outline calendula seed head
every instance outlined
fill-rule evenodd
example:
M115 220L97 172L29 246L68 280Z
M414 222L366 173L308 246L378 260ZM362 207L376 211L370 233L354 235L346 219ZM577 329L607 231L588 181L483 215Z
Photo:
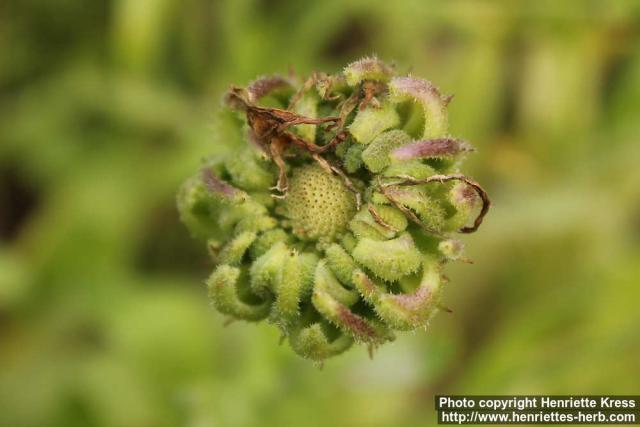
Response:
M451 100L426 80L396 75L394 69L376 58L365 58L351 64L335 76L317 72L305 81L274 76L259 77L245 88L233 86L225 96L227 108L217 115L216 132L217 144L229 144L229 155L211 161L184 184L178 195L179 216L196 237L206 240L215 268L206 283L214 307L229 318L268 322L279 328L297 354L319 363L350 348L355 343L365 343L370 350L395 339L394 331L424 329L440 305L445 262L465 261L462 242L451 235L476 231L489 207L489 197L479 184L459 173L460 163L472 149L469 144L448 134L447 104Z

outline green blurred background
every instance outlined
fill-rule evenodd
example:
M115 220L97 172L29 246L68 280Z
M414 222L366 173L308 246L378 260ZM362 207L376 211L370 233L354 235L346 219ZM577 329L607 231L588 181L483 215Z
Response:
M639 393L640 384L640 1L577 1L271 0L3 0L0 6L0 426L194 426L425 426L435 424L434 393L525 394ZM468 160L466 172L486 186L495 204L479 233L465 237L474 265L451 265L445 302L455 313L438 315L427 333L406 334L380 349L372 362L362 347L328 362L321 371L278 344L278 332L271 326L236 323L224 328L222 317L209 307L203 282L211 269L204 248L179 224L174 201L179 183L197 169L201 158L226 147L212 142L212 120L223 90L233 83L244 84L260 73L340 69L345 64L371 52L429 80L456 97L450 106L452 133L470 140L479 150Z

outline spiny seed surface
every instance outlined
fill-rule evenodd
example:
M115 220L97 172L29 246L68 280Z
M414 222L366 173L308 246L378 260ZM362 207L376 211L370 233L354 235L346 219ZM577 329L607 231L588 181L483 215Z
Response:
M343 232L356 211L356 204L354 195L339 178L323 170L320 166L314 164L297 168L292 174L288 195L286 201L287 214L291 220L293 233L300 239L309 240L330 240L339 233Z

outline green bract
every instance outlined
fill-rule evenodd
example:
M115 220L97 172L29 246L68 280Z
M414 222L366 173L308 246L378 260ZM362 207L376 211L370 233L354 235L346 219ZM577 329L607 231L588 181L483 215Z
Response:
M462 243L449 235L476 231L489 207L489 198L478 184L458 172L459 163L472 146L447 134L447 98L426 80L396 76L392 68L374 58L366 58L347 66L342 73L331 75L316 73L305 82L275 76L260 78L246 88L232 87L225 98L227 110L219 115L217 144L228 144L233 148L226 157L213 159L183 185L177 200L182 219L195 236L205 239L217 266L206 283L215 308L232 318L253 321L266 320L278 326L297 354L318 362L343 352L355 342L367 344L371 349L394 338L394 331L423 328L438 309L443 284L442 267L447 261L464 260Z

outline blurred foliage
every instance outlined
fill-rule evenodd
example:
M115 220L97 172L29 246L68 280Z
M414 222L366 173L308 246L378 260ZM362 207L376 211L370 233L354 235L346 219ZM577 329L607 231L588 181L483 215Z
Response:
M443 1L129 0L4 0L0 6L0 426L341 426L420 426L434 424L434 393L637 393L640 388L640 166L640 1ZM470 160L471 175L486 183L495 205L481 233L465 238L476 265L449 268L453 283L444 298L455 313L437 317L428 333L406 336L380 350L373 362L357 350L330 362L321 372L277 345L278 334L267 326L234 324L226 328L208 305L202 281L212 266L178 221L173 199L179 184L205 156L225 148L210 144L212 118L222 90L232 83L243 84L260 73L330 69L372 52L436 83L444 92L456 94L450 108L452 130L480 149Z

